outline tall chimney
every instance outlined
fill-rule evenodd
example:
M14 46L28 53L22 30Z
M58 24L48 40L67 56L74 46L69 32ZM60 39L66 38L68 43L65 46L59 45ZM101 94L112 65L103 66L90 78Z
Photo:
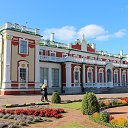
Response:
M50 40L52 43L54 40L54 33L51 33Z
M120 55L122 58L123 54L123 50L120 50Z

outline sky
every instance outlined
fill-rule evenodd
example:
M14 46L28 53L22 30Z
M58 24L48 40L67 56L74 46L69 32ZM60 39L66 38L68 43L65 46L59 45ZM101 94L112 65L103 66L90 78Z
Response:
M96 43L96 49L106 51L109 53L118 54L120 50L123 50L124 54L128 54L128 0L10 0L12 1L6 0L0 0L0 26L7 22L17 23L32 28L40 28L40 33L44 39L49 39L51 33L55 33L55 41L60 42L67 43L73 43L77 39L82 39L82 35L85 34L85 38L88 43Z

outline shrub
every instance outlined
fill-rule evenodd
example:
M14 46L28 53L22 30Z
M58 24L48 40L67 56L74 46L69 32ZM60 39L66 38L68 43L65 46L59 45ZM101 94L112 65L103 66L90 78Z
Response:
M111 105L110 101L105 101L102 103L106 106L110 106Z
M114 106L118 105L117 101L112 101L112 106Z
M99 120L99 114L100 113L96 112L94 114L93 112L93 117L95 120Z
M52 103L61 103L61 97L60 97L58 92L53 92L51 100Z
M107 112L101 112L99 115L99 117L100 121L108 123L109 122L109 118L110 114Z
M84 96L84 97L82 101L82 105L81 109L83 114L91 115L96 112L99 112L99 104L97 98L94 93L89 92L91 93L86 93Z
M113 119L109 122L112 124L112 125L124 127L128 127L128 121L124 118L119 118L121 117Z

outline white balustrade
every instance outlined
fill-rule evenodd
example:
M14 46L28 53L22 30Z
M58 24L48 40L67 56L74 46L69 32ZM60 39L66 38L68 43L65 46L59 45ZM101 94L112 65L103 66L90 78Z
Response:
M63 62L68 62L69 61L83 63L92 64L105 65L108 63L104 61L94 60L81 58L77 58L69 56L65 57L61 57L49 56L40 55L40 60L47 61ZM112 64L116 67L121 67L128 68L128 65L126 64L122 64L114 63Z
M21 25L14 23L16 24L13 24L9 22L6 23L6 24L1 27L0 26L0 30L7 29L8 28L13 29L17 29L21 31L23 31L30 32L35 34L39 34L39 29L35 29L29 28L25 26L21 26Z

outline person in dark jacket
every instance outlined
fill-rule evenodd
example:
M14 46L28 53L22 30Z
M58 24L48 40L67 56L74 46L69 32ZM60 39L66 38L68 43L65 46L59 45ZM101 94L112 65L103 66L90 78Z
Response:
M43 103L45 98L45 101L48 101L47 94L47 87L44 83L41 87L41 90L42 96L41 100Z

